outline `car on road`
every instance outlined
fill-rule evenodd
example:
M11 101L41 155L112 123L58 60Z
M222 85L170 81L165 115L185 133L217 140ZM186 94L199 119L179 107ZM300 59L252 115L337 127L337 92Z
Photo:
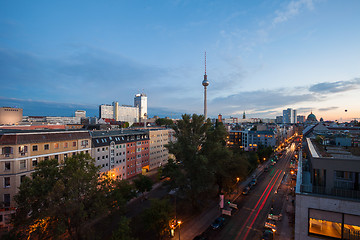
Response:
M212 229L217 230L215 229L219 229L224 225L225 219L226 218L220 217L216 218L215 220L211 225Z
M249 193L250 189L250 187L246 186L243 190L242 194L245 195L247 195Z
M274 232L272 230L268 229L266 229L265 231L264 229L263 235L261 239L264 240L273 240L274 238Z

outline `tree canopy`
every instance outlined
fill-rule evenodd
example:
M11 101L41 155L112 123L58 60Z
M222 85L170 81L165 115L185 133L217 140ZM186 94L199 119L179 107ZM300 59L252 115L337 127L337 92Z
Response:
M173 120L168 118L159 118L155 120L156 125L161 126L169 126L173 125Z
M31 178L26 178L21 185L18 193L14 198L18 206L14 222L16 233L19 238L32 238L43 239L51 237L56 238L81 239L86 238L87 234L92 234L85 226L90 221L111 209L115 203L122 204L131 197L132 190L123 183L116 183L103 176L99 176L99 168L94 165L94 160L87 154L80 154L67 158L61 163L54 159L41 161L36 168ZM118 192L114 191L116 188Z
M204 116L193 114L192 116L185 114L182 117L173 128L175 132L176 142L167 145L169 152L175 155L177 163L171 161L163 168L163 175L170 177L169 186L173 189L178 189L176 194L189 200L194 208L201 206L203 202L216 192L226 191L230 191L237 179L243 177L247 172L247 168L246 159L241 155L235 156L233 152L226 147L226 142L227 132L223 124L218 122L213 126L208 119L205 123Z

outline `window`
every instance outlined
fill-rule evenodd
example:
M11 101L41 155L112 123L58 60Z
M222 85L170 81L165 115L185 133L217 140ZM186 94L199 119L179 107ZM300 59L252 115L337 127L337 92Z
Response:
M5 166L4 170L7 171L11 170L11 167L10 162L6 162L4 164Z
M54 143L54 148L57 149L59 148L59 143Z
M24 181L26 177L26 175L21 175L20 178L20 183L24 182Z
M81 146L86 147L88 144L88 140L82 140L81 142Z
M26 160L20 160L20 169L25 169L26 167Z
M76 147L76 142L75 140L72 144L73 147Z
M37 145L33 145L32 150L33 151L38 151L38 146Z
M10 207L10 194L4 194L4 206L6 207Z
M45 159L43 160L49 160L49 157L47 156L43 158Z
M44 150L49 150L49 144L45 144L44 146Z
M2 150L2 154L6 156L7 157L11 154L13 153L13 148L11 147L3 147Z
M324 236L336 238L341 239L342 218L342 214L340 213L326 211L314 209L309 209L309 234Z
M4 188L9 188L10 186L10 177L4 177Z
M32 165L33 167L37 166L38 162L36 158L35 158L33 159L32 160Z
M65 142L64 144L64 148L68 148L68 142Z
M55 155L54 158L57 160L59 160L59 155Z
M65 159L69 156L68 155L66 152L64 155L64 159Z

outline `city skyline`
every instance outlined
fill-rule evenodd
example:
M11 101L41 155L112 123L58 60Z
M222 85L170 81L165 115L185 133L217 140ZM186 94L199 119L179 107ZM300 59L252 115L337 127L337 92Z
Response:
M4 1L0 3L0 82L2 86L0 105L23 106L36 110L39 105L48 106L48 113L53 115L53 110L59 108L68 109L79 106L86 110L97 109L100 104L117 101L121 104L131 104L134 94L144 92L148 95L149 117L159 111L169 116L181 113L203 113L203 87L201 83L204 71L203 53L206 49L208 79L211 83L208 89L208 117L214 117L218 115L240 117L245 109L247 116L273 118L282 114L282 110L290 107L297 110L298 115L307 115L312 111L318 118L322 117L326 120L350 120L360 116L360 104L357 92L360 86L360 56L354 53L359 52L360 35L358 29L360 3L356 1L341 2L301 0L297 1L256 2L218 1L205 2L178 1L144 2L78 2Z

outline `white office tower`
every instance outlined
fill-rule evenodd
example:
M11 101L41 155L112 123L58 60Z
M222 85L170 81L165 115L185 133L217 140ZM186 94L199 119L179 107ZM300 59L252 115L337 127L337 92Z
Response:
M112 119L114 118L114 114L113 107L112 105L108 105L104 104L99 106L99 118L108 119Z
M141 120L146 119L147 119L147 98L146 94L142 93L140 94L136 94L134 100L134 106L139 108L139 120L141 123Z
M291 123L296 124L297 122L297 112L294 108L292 116Z

